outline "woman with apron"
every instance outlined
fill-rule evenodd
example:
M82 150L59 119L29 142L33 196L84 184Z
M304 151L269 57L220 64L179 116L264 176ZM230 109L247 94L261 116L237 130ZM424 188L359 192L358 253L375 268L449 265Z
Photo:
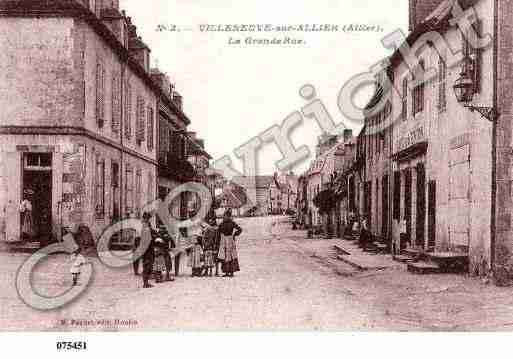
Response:
M219 227L220 240L218 258L222 263L222 270L225 274L224 277L233 277L235 272L241 271L240 270L237 251L235 237L239 236L242 232L241 227L234 222L232 218L232 214L230 208L225 212L223 220Z

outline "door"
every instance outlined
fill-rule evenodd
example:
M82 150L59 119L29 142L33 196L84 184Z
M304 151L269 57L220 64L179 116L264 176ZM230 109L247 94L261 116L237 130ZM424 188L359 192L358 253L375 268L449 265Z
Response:
M457 149L452 149L450 160L450 179L449 206L451 215L449 219L449 234L450 246L452 250L457 250L468 251L470 235L470 201L471 197L470 188L470 146L466 145Z
M433 250L436 245L436 181L430 181L428 185L428 250Z
M119 164L113 162L111 165L111 189L112 197L111 195L112 203L112 222L115 223L121 219L120 196L120 173Z
M389 238L389 205L389 176L385 175L382 180L382 236L385 240Z
M404 180L405 184L404 195L404 219L406 222L406 230L407 240L411 242L412 226L412 176L411 169L406 169L404 172Z
M32 215L34 240L47 240L51 238L52 230L52 171L33 171L25 170L23 181L24 184L23 189L24 197L28 199L32 205Z
M417 247L424 247L425 243L425 234L426 212L426 175L425 168L423 163L419 163L416 168L417 176L417 195L416 218L416 234L415 243Z

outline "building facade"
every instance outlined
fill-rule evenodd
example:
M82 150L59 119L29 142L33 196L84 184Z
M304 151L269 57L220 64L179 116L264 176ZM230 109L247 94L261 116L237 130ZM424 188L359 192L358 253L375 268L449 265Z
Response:
M105 227L121 217L138 215L146 203L154 199L156 191L156 119L158 90L149 77L149 50L138 36L135 27L125 15L120 13L116 2L103 6L85 6L78 2L53 1L51 7L45 2L26 2L27 7L12 8L6 1L0 1L0 26L5 33L14 35L2 37L2 49L11 55L1 58L2 68L9 70L2 72L2 111L0 122L0 201L2 205L2 238L8 242L17 242L22 238L19 205L25 199L30 200L33 208L33 240L60 239L62 227L86 224L97 238Z

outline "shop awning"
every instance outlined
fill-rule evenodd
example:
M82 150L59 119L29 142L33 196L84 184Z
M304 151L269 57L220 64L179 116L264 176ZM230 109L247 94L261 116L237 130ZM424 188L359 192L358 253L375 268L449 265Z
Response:
M423 141L413 145L409 147L408 148L396 153L392 156L392 160L400 162L403 161L422 155L426 153L428 148L428 143L427 141Z

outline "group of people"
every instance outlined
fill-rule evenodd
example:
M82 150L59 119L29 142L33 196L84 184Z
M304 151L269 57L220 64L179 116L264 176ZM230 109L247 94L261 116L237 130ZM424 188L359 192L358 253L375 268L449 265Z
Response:
M231 210L226 210L222 221L218 227L216 219L212 219L207 223L201 223L202 233L196 236L194 245L187 250L188 261L194 277L206 276L213 277L215 267L215 275L219 276L219 264L225 277L233 277L236 272L240 271L236 242L236 238L242 233L241 227L233 221ZM133 250L135 253L141 242L149 244L142 257L143 270L142 275L144 288L151 288L150 279L153 275L157 283L174 280L171 274L172 262L170 252L176 245L174 241L163 226L158 231L153 229L150 220L152 216L148 213L143 213L143 226L140 237L136 239ZM135 260L134 265L134 273L138 276L139 260Z

